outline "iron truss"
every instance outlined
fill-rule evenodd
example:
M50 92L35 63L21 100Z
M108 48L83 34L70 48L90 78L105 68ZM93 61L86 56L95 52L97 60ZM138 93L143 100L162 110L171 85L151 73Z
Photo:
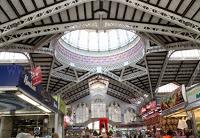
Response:
M92 21L85 21L73 23L62 24L56 25L52 25L27 29L24 29L16 31L11 34L5 35L7 36L0 37L0 46L2 46L25 39L34 37L58 33L68 31L70 31L82 29L99 29L99 20L94 20ZM196 33L190 32L188 30L176 27L164 26L160 25L156 25L141 23L129 22L119 21L107 20L103 20L101 25L102 29L115 29L117 28L131 30L141 32L153 33L172 36L177 37L191 41L198 43L200 43L200 35Z
M8 52L19 52L36 53L52 55L53 57L54 53L54 50L51 48L43 48L45 47L34 49L34 46L30 45L14 43L7 46L1 47L0 46L0 51L3 52L7 51ZM179 42L167 44L164 46L158 46L148 47L147 50L147 54L155 52L160 52L174 50L179 50L196 49L200 49L200 44L189 42L191 41L187 41L185 42ZM67 67L67 66L64 65L60 67L57 69L53 69L56 71L62 70L63 69ZM137 69L143 70L145 73L145 70L139 68ZM135 65L130 65L136 68Z
M198 34L200 34L200 23L196 22L191 20L178 15L168 11L162 9L155 6L153 6L144 2L137 0L111 0L113 1L124 4L137 9L145 12L155 16L159 17L168 21L176 24L183 27L183 28L187 28L189 30Z
M195 49L200 49L200 44L189 42L191 41L187 41L185 42L179 42L167 44L164 46L158 46L148 47L147 50L147 54L155 52L160 52L174 50L180 50Z
M64 1L45 8L36 12L29 14L20 18L14 20L10 22L0 25L0 36L5 36L5 35L23 27L37 21L45 18L60 12L70 8L74 7L83 3L89 2L93 0L66 0L68 1Z
M52 55L53 57L54 53L53 49L47 48L43 48L45 47L34 49L34 47L30 45L21 44L17 44L13 43L14 44L8 45L10 46L0 47L0 52L6 52L4 51L9 52L20 52L35 53L45 54Z
M120 77L116 75L111 72L103 72L101 73L110 77L115 80L120 82L126 86L131 90L129 91L135 91L140 95L138 96L142 96L144 99L148 100L147 97L149 97L149 93L138 87L127 81L123 81L122 83Z
M0 36L4 36L9 33L10 33L15 30L19 29L25 26L37 21L55 14L60 12L78 5L92 1L93 0L67 0L51 6L47 7L43 9L27 15L17 19L1 25L0 28ZM112 0L110 1L121 3L145 12L150 14L161 18L171 22L188 29L188 30L198 33L196 34L200 34L200 23L196 22L178 15L173 13L151 5L141 1L137 0Z
M72 82L66 85L55 92L54 94L61 94L61 95L65 94L66 91L75 86L80 82L96 74L96 72L89 72L83 75L84 76L79 77L77 82Z

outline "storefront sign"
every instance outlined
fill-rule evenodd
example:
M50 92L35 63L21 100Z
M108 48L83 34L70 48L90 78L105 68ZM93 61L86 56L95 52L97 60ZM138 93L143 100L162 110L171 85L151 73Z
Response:
M19 88L19 90L23 90L23 92L28 94L35 98L36 99L49 107L55 111L57 111L57 103L51 96L47 91L45 94L45 96L43 95L42 94L43 89L41 85L34 86L32 83L31 78L32 78L30 73L26 73L23 68L22 66L18 65L0 65L0 87L3 86L14 86ZM48 96L48 101L47 99Z
M179 87L173 92L168 96L161 99L161 109L164 110L172 108L179 104L183 103L184 101L184 99L182 91L182 86Z
M22 74L23 67L18 65L1 65L0 68L0 86L17 86L19 82L19 79Z
M150 101L149 103L142 107L140 111L140 115L142 115L146 113L151 111L155 111L157 107L156 101Z
M36 67L31 70L32 80L32 84L35 86L42 83L42 74L40 66L38 67Z
M186 95L187 93L188 103L196 102L194 101L200 100L200 85L197 86L193 88L188 91L187 91Z

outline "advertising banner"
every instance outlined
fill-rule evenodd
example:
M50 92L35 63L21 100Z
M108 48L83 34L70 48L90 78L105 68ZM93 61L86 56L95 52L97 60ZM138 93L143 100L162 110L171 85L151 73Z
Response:
M32 78L31 73L25 71L23 67L24 66L16 65L0 65L0 87L3 86L15 86L22 90L23 90L23 92L28 94L32 96L55 111L57 111L57 103L48 92L45 91L39 83L37 86L35 86L32 83Z
M186 93L188 101L188 103L190 103L194 102L198 100L200 100L200 85L196 86L193 88L187 91Z
M169 94L171 95L165 96L165 97L161 99L161 103L160 103L162 111L163 110L165 110L175 107L175 106L184 102L184 99L182 91L182 86L180 86L171 93Z
M149 103L142 107L140 111L140 115L142 115L146 113L151 111L155 111L157 108L157 104L155 100L154 101L150 101Z
M36 67L31 70L32 80L32 84L35 86L42 83L42 74L40 66L38 67Z

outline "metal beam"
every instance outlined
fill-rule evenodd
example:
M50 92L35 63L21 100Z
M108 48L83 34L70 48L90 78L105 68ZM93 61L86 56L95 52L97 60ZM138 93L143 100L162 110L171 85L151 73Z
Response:
M54 94L61 94L73 87L75 86L80 82L90 77L96 73L97 72L89 72L87 73L80 77L79 77L78 81L79 80L77 83L73 82L72 82L67 85L66 85L55 92Z
M123 76L121 81L126 81L132 79L136 79L134 78L140 77L148 74L147 73L146 71L138 71L136 72L135 72L125 76Z
M24 44L20 44L14 43L8 46L2 47L0 47L0 51L3 52L7 51L8 52L21 52L36 53L45 54L52 55L53 57L54 53L53 49L47 48L39 48L34 50L34 46Z
M53 77L59 78L63 80L76 82L77 81L76 78L69 75L67 75L63 73L57 72L53 70L50 75L55 76Z
M125 69L125 67L123 67L123 69L121 70L120 77L120 81L122 79Z
M190 79L187 86L190 87L193 83L200 70L200 61L199 61Z
M106 71L105 73L105 71L101 73L110 77L115 80L120 82L134 91L136 91L138 94L146 99L146 97L144 97L144 94L148 94L147 95L149 94L142 89L138 87L127 81L123 81L123 82L120 81L120 77L116 75L111 72Z
M127 5L134 8L142 11L147 13L158 17L168 21L176 24L193 32L197 32L195 33L200 34L200 23L194 21L189 19L176 14L163 9L157 7L146 3L138 0L112 0L112 1Z
M55 71L60 71L64 69L69 67L70 66L63 65L59 67L52 69Z
M108 93L108 91L112 93L116 94L123 97L127 99L131 99L133 97L130 97L127 95L121 92L115 90L111 88L108 88L107 91Z
M48 44L51 40L56 38L60 36L60 34L54 34L56 35L45 36L36 44L35 45L34 49L36 49Z
M166 43L165 47L160 46L156 46L150 47L147 49L147 54L155 52L160 52L172 50L183 50L196 49L200 49L200 44L194 43L190 41L185 41L187 42L178 42L167 44Z
M77 69L73 68L74 73L77 81L79 81L78 75L76 70Z
M138 65L134 63L135 64L130 64L131 67L138 69L145 72L148 70L144 67L139 65Z
M164 48L165 45L166 44L156 38L152 36L150 35L152 34L146 33L142 33L142 35L146 37L150 40L152 40L152 42L153 42L159 46L163 46Z
M147 60L147 49L150 45L149 40L145 40L145 53L144 58L145 64L147 71L148 79L151 93L151 98L154 98L154 92L153 92L151 80L149 72L149 68Z
M36 27L28 29L25 29L19 30L5 36L6 42L1 36L0 39L0 46L4 46L17 41L34 37L39 36L54 34L63 32L67 31L71 31L81 29L98 29L99 27L99 22L98 20L95 20L91 21L86 21L71 23L52 25L51 25L40 27ZM107 20L103 20L103 29L114 29L119 28L121 29L132 30L140 32L154 33L156 34L167 35L177 37L191 41L198 43L200 43L200 37L198 34L190 32L188 30L180 28L168 26L157 25L142 23L131 22L119 21Z
M51 76L52 75L49 75L47 83L46 91L48 92L51 78ZM49 73L50 74L52 73L53 68L55 60L55 57L53 57L53 62L52 60L51 67Z
M168 62L170 57L173 52L174 51L171 51L167 52L167 54L163 64L161 72L157 83L156 88L160 87L161 82L165 72Z
M55 14L61 12L65 10L87 2L93 1L95 0L65 0L67 1L60 2L51 6L44 8L40 10L24 16L20 18L18 18L12 21L5 23L1 25L0 26L0 36L5 36L5 35L23 27L28 25L32 23L40 20Z
M70 100L70 101L74 99L75 98L76 98L82 94L88 93L89 91L89 89L86 89L73 95L69 97L65 96L66 95L64 93L61 95L65 97L62 97L66 100Z

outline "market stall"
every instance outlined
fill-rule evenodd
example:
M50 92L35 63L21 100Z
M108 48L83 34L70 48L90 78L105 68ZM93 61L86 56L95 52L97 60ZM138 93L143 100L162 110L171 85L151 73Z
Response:
M3 108L0 108L0 116L2 119L1 127L3 131L0 133L0 137L15 137L19 133L23 131L25 132L31 131L36 135L41 136L45 136L48 132L52 132L54 126L53 115L58 111L58 107L57 102L53 99L49 93L44 90L40 84L41 82L41 76L37 77L37 75L41 73L39 71L35 76L34 71L38 71L38 68L34 68L33 67L33 72L25 72L22 66L16 65L0 65L0 77L1 75L0 84L0 106Z
M195 130L195 134L199 137L200 137L200 85L196 85L196 86L189 88L186 92L188 102L187 111L190 111L193 117L194 126L193 124L193 126Z
M179 136L192 136L193 132L190 124L189 123L191 119L191 117L185 108L187 105L187 100L185 92L185 89L184 84L176 89L171 93L167 95L163 98L161 99L161 103L160 103L162 111L162 117L160 121L160 125L162 126L162 130L166 133L170 130L171 131L173 131L174 135Z
M156 100L152 100L154 101L151 101L147 104L142 107L140 111L140 115L141 115L144 121L144 123L147 128L146 133L147 133L149 137L155 136L156 130L156 128L159 129L161 128L160 123L160 118L161 118L160 114L161 110L159 106L157 104Z

